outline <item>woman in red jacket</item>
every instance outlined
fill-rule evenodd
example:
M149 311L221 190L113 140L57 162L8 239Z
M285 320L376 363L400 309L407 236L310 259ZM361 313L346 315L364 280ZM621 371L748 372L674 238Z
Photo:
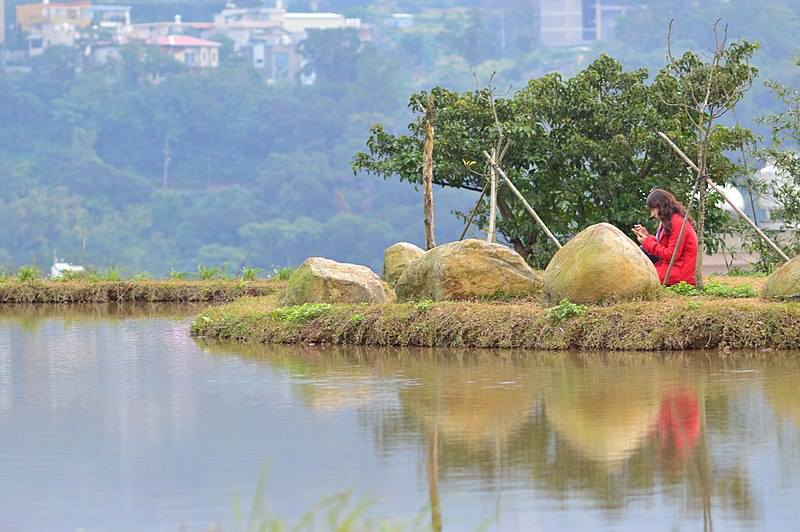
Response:
M656 259L655 267L663 284L674 251L678 243L678 239L685 215L687 217L686 208L671 193L662 189L655 189L647 196L646 205L651 211L651 216L659 219L660 223L655 235L650 235L645 228L640 225L634 226L633 230L644 251ZM672 285L684 281L694 286L697 252L697 237L690 217L686 226L667 285Z

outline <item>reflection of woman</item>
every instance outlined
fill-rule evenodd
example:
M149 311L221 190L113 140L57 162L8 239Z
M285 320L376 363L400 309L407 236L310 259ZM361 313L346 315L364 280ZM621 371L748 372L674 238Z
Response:
M700 432L699 404L696 397L696 393L687 391L677 391L665 394L662 401L657 426L660 442L661 451L668 457L679 461L686 457L689 451L697 445Z
M661 189L655 189L647 196L646 203L651 212L651 216L659 219L660 223L655 235L650 235L645 228L638 224L634 226L633 230L644 251L656 259L655 267L663 284L674 250L679 247L667 284L672 285L684 281L690 284L695 285L695 273L697 253L697 238L691 217L686 225L682 241L678 246L678 239L684 219L687 215L686 208L668 191Z

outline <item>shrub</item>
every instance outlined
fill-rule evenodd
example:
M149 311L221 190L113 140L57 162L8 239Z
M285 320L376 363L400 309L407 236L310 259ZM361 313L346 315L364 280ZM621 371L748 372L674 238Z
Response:
M573 303L567 299L562 299L557 305L547 310L546 317L554 321L561 322L565 321L573 317L583 315L587 313L590 308L587 306Z
M303 321L309 319L315 318L329 311L333 306L327 303L313 304L306 304L300 305L296 305L281 307L274 310L271 313L272 318L277 321Z

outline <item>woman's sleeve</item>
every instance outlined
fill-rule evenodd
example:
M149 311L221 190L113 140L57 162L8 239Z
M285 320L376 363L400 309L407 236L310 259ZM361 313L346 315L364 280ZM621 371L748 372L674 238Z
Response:
M654 255L663 260L671 260L673 253L675 249L682 224L684 218L680 216L673 216L671 223L671 230L666 243L664 244L656 240L654 236L650 235L642 242L642 246L647 253ZM683 250L686 240L685 235L677 255L679 258Z

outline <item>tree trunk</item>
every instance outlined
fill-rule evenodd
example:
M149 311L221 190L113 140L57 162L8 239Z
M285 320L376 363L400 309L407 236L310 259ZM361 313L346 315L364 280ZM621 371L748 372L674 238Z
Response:
M434 226L434 204L432 184L433 174L433 152L434 136L435 108L433 95L429 95L426 108L426 130L424 142L423 163L424 216L426 249L429 250L435 247Z
M708 185L705 180L705 176L707 173L707 145L701 141L698 152L698 166L701 174L696 177L701 181L698 184L698 201L696 227L697 241L697 255L695 276L696 280L696 290L703 291L703 261L705 250L705 236L704 231L706 198Z

